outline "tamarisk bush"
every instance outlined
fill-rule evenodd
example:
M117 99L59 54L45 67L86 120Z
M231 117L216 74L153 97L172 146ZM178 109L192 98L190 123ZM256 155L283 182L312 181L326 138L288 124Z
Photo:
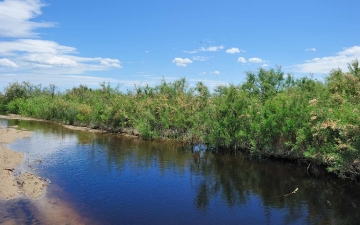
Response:
M256 72L247 72L245 82L238 85L231 84L215 88L212 92L201 82L193 86L189 85L184 78L171 82L162 81L156 86L137 86L123 94L118 88L112 88L110 84L102 83L98 89L92 89L83 85L58 93L55 85L43 88L39 85L33 85L27 82L19 83L10 83L0 95L0 111L49 120L61 123L95 128L115 132L138 135L145 139L165 139L194 144L205 144L209 149L226 151L239 150L252 154L300 160L326 166L329 171L336 173L340 176L353 178L360 177L360 74L359 64L356 60L348 65L350 71L345 73L339 69L333 70L323 82L304 77L295 79L291 74L285 74L280 67L273 69L260 69Z

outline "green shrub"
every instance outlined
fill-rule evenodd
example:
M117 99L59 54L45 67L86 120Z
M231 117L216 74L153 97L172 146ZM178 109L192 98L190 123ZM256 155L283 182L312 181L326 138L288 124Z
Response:
M356 176L360 175L360 92L360 78L358 61L354 60L349 66L349 72L345 73L340 70L333 70L324 82L306 78L295 79L291 74L286 74L279 68L266 70L262 68L255 72L247 72L245 83L238 85L219 86L212 92L201 82L191 87L184 78L171 82L161 81L159 85L153 87L147 86L134 88L126 93L121 93L118 88L112 88L110 84L102 83L99 89L91 89L83 85L68 90L64 93L56 92L56 85L51 85L42 89L40 85L36 86L26 82L9 84L4 93L0 95L0 108L12 113L70 124L92 127L117 132L139 132L144 139L168 139L195 144L202 143L215 150L241 150L255 154L305 160L328 166L328 170L343 176Z

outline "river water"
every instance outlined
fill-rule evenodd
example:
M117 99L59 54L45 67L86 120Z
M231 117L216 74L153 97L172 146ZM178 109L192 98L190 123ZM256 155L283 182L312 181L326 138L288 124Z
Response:
M145 141L135 138L70 130L54 124L32 121L0 120L1 124L10 126L18 125L20 129L34 130L32 137L19 140L8 146L11 149L25 153L25 162L20 168L51 180L44 198L54 206L63 206L47 212L50 207L39 208L41 200L30 200L22 198L0 203L0 219L0 223L10 222L26 224L58 224L59 211L65 211L61 215L64 219L75 218L85 224L358 224L360 220L360 186L350 181L341 180L314 167L276 160L253 158L239 154L217 154L172 143L157 141Z

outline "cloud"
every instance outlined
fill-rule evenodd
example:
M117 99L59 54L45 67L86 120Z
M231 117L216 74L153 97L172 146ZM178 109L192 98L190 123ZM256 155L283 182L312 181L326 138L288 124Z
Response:
M310 60L305 61L304 63L295 65L295 71L297 72L310 73L308 72L315 73L328 73L332 70L338 68L345 70L347 69L347 64L352 62L352 61L356 59L360 59L360 46L352 46L354 47L345 48L341 51L332 56L328 56L320 58L314 58Z
M186 67L188 63L189 64L193 62L189 59L187 58L182 59L184 58L175 58L172 62L176 64L177 66Z
M268 67L269 65L265 63L260 66L262 67Z
M21 38L25 37L27 38L32 37L36 37L39 35L33 31L39 28L45 28L54 26L54 23L48 22L35 22L30 20L42 14L41 8L45 5L39 0L5 0L0 2L0 36L7 37L17 38Z
M214 52L219 51L225 48L223 47L225 46L219 45L221 46L211 46L206 48L204 47L198 48L200 49L190 51L184 50L183 52L187 53L194 54L198 52Z
M2 58L1 60L0 58L0 66L5 67L17 68L18 66L17 64L10 60L6 58Z
M317 48L308 48L304 50L309 51L314 51L315 53L316 49Z
M59 54L72 53L76 53L76 49L72 47L64 46L62 46L57 43L53 41L46 40L32 39L16 39L18 40L10 41L1 41L0 44L0 55L14 55L20 53L44 53Z
M194 50L190 51L184 50L183 52L185 53L194 54L198 52L200 50Z
M195 61L205 61L211 57L196 56L194 56L193 59Z
M39 66L39 65L58 66L66 66L73 67L77 66L77 62L74 60L67 58L69 57L56 55L52 54L36 53L34 54L30 54L22 56L21 59L24 62Z
M121 63L118 59L114 59L97 57L92 58L76 56L77 52L75 48L67 46L63 46L53 41L34 39L18 39L11 41L4 41L0 42L0 56L7 56L7 59L10 60L16 64L18 69L30 71L35 70L37 74L41 68L45 73L52 74L62 73L67 74L80 74L87 71L96 71L107 70L113 68L122 68ZM59 71L59 67L71 68L71 70Z
M236 48L232 47L232 48L226 50L226 53L231 54L239 53L242 52L246 52L243 50L238 49L240 48Z
M207 51L212 52L219 51L223 49L225 47L221 45L222 46L213 46L206 48L202 47L201 49L200 47L200 51L207 52Z
M259 58L253 57L255 58L250 58L249 61L251 63L260 63L265 62L260 58Z
M81 74L88 71L99 71L108 70L114 68L122 68L121 63L118 59L114 59L98 57L80 57L75 47L65 46L51 40L36 39L32 37L40 37L34 30L41 28L52 27L55 23L39 22L30 21L42 14L41 8L45 5L39 0L5 0L0 2L0 41L0 69L0 73L9 69L7 68L13 68L12 72L30 76L35 75L74 74Z
M99 60L100 64L106 66L106 67L110 67L121 68L120 61L118 59L114 59L106 58L105 59L97 57L97 58L94 59Z
M213 71L209 73L211 74L215 74L220 75L220 72L218 71ZM204 75L208 74L204 71L205 72L202 72L198 75Z
M241 63L246 63L246 59L243 57L239 57L237 61Z

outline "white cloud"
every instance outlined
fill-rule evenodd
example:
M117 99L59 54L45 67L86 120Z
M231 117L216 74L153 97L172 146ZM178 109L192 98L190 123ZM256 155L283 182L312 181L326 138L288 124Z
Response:
M106 58L105 59L97 57L97 58L94 59L99 60L100 64L106 66L106 67L110 67L121 68L120 61L118 59L114 59Z
M268 67L269 65L265 63L260 66L262 67Z
M17 68L18 66L16 63L6 58L2 58L1 60L0 58L0 66L5 67Z
M339 52L338 55L353 56L358 56L360 53L360 46L355 46L348 48L344 48L343 51Z
M198 50L194 50L190 51L184 50L183 52L185 53L194 54L198 52Z
M224 47L225 46L220 45L222 46L211 46L207 48L206 48L203 47L198 50L206 52L208 51L213 52L222 50Z
M220 72L218 71L211 71L210 74L215 74L220 75ZM199 75L206 75L207 74L204 70L204 72L199 73Z
M121 63L118 59L114 59L97 57L92 58L86 57L74 56L77 52L75 48L61 45L53 41L34 39L20 39L12 41L4 41L0 42L0 55L7 56L8 59L16 63L19 70L36 70L36 73L39 73L39 68L49 74L56 74L60 73L67 74L80 74L86 71L96 71L107 70L113 68L122 68ZM73 68L71 70L59 71L59 67Z
M246 59L243 57L239 57L237 61L241 63L246 63Z
M193 59L195 61L205 61L211 57L196 56L194 56Z
M52 54L44 53L35 53L31 54L28 54L21 57L20 57L23 62L25 62L33 64L41 67L41 65L45 66L46 65L50 66L49 68L52 66L50 65L59 66L66 66L75 67L77 64L77 62L68 58L69 57L64 56L60 56Z
M265 62L260 58L259 58L253 57L255 58L250 58L249 61L251 63L260 63Z
M211 46L206 48L204 47L198 48L200 49L190 51L184 50L183 52L187 53L194 54L198 52L214 52L219 51L225 48L223 47L225 46L219 45L221 46Z
M232 48L226 50L226 53L231 54L240 53L242 51L243 52L245 51L238 49L240 48L236 48L232 47Z
M114 68L121 68L121 63L118 59L114 59L97 57L82 57L77 55L78 53L74 47L61 45L54 41L50 40L37 39L31 38L40 36L35 31L36 29L50 27L54 25L54 23L35 22L30 20L42 14L41 9L44 5L41 0L5 0L0 2L0 41L0 56L1 60L0 73L7 70L10 66L15 73L31 76L35 74L37 75L72 74L80 74L89 71L97 71L108 70Z
M306 51L314 51L315 53L316 49L317 48L307 48Z
M10 41L4 41L0 42L0 55L12 55L23 52L28 53L44 53L59 54L72 53L76 53L76 49L75 48L66 46L62 46L57 43L53 41L46 40L32 39L16 39L18 40Z
M182 59L184 58L175 58L172 62L176 64L177 66L186 67L188 63L189 64L193 62L189 59L187 58Z
M297 72L310 73L308 72L315 73L328 73L332 70L338 68L345 70L347 69L347 64L356 59L360 59L360 46L352 46L354 47L345 48L341 51L336 54L337 55L323 57L321 58L315 58L311 60L308 60L304 63L295 65L295 71Z
M54 23L48 22L34 22L30 20L42 14L41 9L44 5L40 0L5 0L0 2L0 36L16 38L27 37L25 38L38 36L38 34L34 32L35 29L42 28L50 27L54 26Z

